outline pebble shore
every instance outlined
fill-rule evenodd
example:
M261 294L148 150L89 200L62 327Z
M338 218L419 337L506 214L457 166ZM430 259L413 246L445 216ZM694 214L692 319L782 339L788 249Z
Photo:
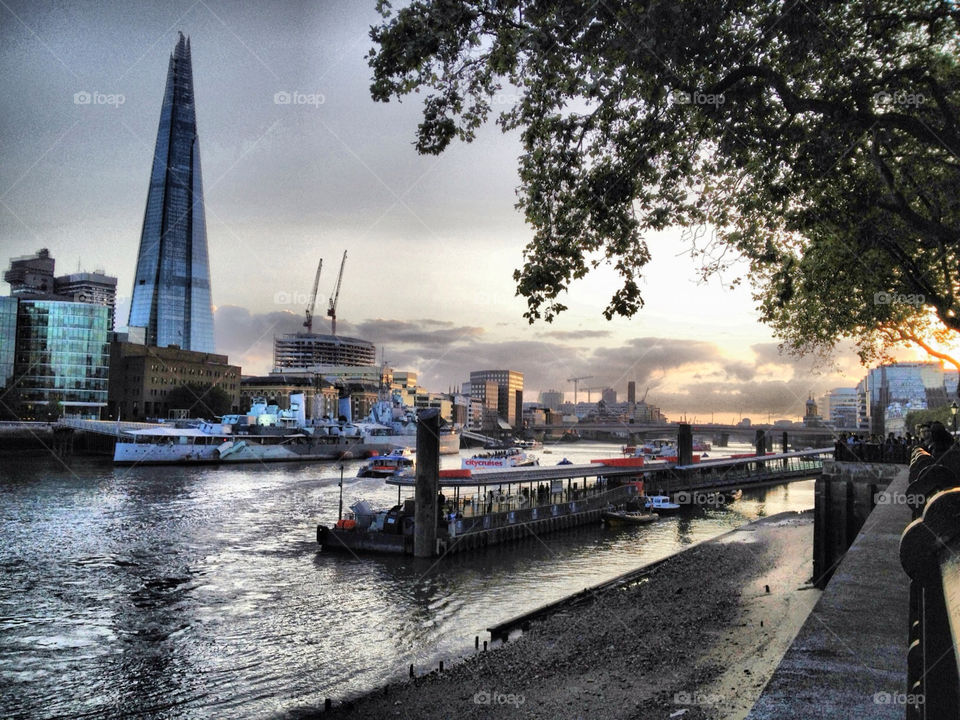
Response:
M517 639L488 652L479 652L459 663L400 684L394 684L348 702L335 704L331 712L306 715L317 718L544 718L638 719L731 720L745 717L821 593L809 585L812 569L813 514L785 513L757 521L671 557L628 586L599 593L592 599L535 622Z

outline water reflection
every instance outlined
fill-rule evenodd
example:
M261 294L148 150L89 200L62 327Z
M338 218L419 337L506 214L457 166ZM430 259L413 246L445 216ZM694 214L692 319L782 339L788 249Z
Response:
M315 525L336 520L339 472L335 466L291 465L212 468L115 468L101 461L74 460L69 471L54 460L36 459L0 467L0 531L5 540L0 553L0 715L42 717L89 715L187 718L281 716L302 706L321 706L325 696L343 698L405 675L410 662L422 669L473 651L473 638L495 623L667 555L764 514L813 506L813 482L746 492L740 503L669 518L647 527L612 529L585 527L435 561L383 556L320 555L316 552ZM359 463L347 464L344 477L344 504L363 497L382 507L396 503L396 492L374 479L355 479ZM587 444L563 450L574 462L601 456L610 449Z

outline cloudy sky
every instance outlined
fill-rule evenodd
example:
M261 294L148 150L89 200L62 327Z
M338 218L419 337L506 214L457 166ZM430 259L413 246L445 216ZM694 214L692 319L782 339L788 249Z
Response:
M6 0L0 3L0 183L0 261L47 247L58 261L58 272L101 268L119 278L118 324L125 323L169 54L180 30L191 37L218 349L252 374L269 371L274 333L299 331L318 259L324 259L315 329L328 329L323 311L345 248L348 254L338 309L338 331L375 342L393 367L416 370L428 388L442 391L467 379L470 370L507 367L525 372L528 400L542 389L573 391L567 377L589 375L580 389L611 385L623 395L630 379L672 418L796 417L808 393L854 384L864 374L853 355L842 354L826 367L780 355L769 331L758 323L748 288L726 289L720 280L700 285L679 228L649 238L654 258L642 283L646 306L636 319L606 322L600 314L612 291L613 272L601 271L577 283L565 302L571 309L553 324L527 325L510 276L530 235L515 207L517 139L488 126L471 145L458 144L439 157L419 157L411 147L420 109L416 100L378 105L369 99L368 30L378 17L371 0L239 4L211 0L113 3ZM278 104L277 93L297 94L300 103ZM91 93L94 103L77 104L75 93Z

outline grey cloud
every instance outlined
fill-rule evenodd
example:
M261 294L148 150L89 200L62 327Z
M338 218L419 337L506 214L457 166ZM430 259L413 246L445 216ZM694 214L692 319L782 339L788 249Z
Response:
M606 337L611 336L611 332L607 330L585 330L567 331L555 330L537 333L537 336L553 338L559 340L573 340Z

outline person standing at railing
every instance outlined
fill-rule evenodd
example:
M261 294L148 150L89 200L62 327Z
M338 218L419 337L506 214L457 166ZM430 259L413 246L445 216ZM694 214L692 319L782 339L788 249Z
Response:
M954 439L950 432L948 432L943 424L938 421L935 421L930 424L930 438L928 450L934 458L938 458L942 456L950 450L954 444Z

